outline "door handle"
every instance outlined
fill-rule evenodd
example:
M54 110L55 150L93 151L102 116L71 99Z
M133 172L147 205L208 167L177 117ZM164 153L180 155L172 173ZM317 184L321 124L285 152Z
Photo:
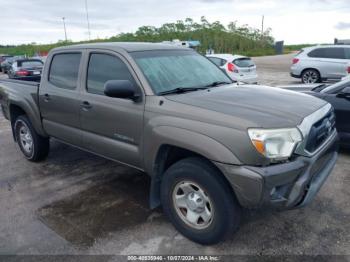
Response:
M44 94L44 100L45 102L49 102L51 99L49 94Z
M85 102L82 102L81 106L84 110L88 110L92 108L92 105L87 101L83 101Z

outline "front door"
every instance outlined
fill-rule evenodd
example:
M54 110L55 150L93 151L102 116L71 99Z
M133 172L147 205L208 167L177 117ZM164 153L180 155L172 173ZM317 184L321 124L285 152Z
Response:
M83 133L83 142L86 149L109 158L137 167L141 167L142 156L141 152L143 128L144 102L143 97L139 102L135 102L129 99L114 98L105 96L104 91L104 84L109 80L128 80L137 86L140 86L136 79L134 74L124 58L113 52L108 52L90 51L87 66L84 71L85 75L84 86L81 96L81 122ZM140 88L140 94L142 93Z

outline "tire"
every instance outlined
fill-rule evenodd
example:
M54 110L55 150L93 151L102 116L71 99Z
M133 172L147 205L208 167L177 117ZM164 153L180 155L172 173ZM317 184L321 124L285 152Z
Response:
M161 201L164 212L168 218L179 232L189 239L195 242L206 245L215 244L225 239L233 234L239 227L241 214L241 208L236 199L232 190L219 171L209 162L200 158L188 158L179 161L172 165L164 174L161 186Z
M48 155L50 146L49 139L41 136L36 132L27 116L21 115L15 120L14 127L13 125L16 140L19 147L25 157L30 161L34 162L38 162L45 159Z
M317 70L313 69L308 69L304 70L301 76L301 79L303 83L320 83L322 80L320 74Z

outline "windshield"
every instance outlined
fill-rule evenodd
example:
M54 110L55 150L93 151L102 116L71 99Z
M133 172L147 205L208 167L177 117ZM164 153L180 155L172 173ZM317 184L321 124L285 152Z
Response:
M236 59L232 62L239 67L251 67L255 66L254 62L249 58L238 58L240 59Z
M163 51L158 50L154 51L133 52L131 54L147 79L153 90L157 94L178 88L194 88L203 87L214 83L225 82L233 83L231 79L216 66L206 58L193 51L187 50L179 50Z
M346 87L350 86L350 79L346 79L344 80L339 82L335 84L331 85L326 88L322 90L321 89L321 93L334 94L343 89Z

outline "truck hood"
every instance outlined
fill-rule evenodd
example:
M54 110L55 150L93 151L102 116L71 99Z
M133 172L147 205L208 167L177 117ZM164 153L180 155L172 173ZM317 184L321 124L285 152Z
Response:
M174 102L185 104L217 112L234 117L234 120L240 119L246 124L245 128L252 127L272 128L285 127L294 127L300 124L304 118L327 104L327 102L311 96L304 94L272 87L252 85L233 85L235 84L217 87L202 91L189 92L184 94L170 95L165 97Z

